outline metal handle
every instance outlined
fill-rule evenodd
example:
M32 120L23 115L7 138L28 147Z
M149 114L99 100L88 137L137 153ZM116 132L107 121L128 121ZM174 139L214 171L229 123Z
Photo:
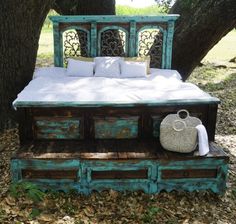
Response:
M186 123L182 120L175 120L172 125L173 129L178 132L179 132L185 129L186 127ZM178 122L183 124L183 128L178 128L174 125L176 125L177 122L178 124Z
M187 110L183 109L182 109L178 111L177 114L180 119L185 119L189 117L189 112ZM180 113L184 113L182 112L186 113L186 117L184 118L182 118L180 117Z

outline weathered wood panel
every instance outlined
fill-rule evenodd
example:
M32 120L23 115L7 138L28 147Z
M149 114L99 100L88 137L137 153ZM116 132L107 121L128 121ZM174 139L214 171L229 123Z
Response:
M92 171L91 174L91 178L92 180L101 179L148 179L148 171L147 169L143 169L141 170L134 170L130 171L126 170L123 171L119 170L99 171Z
M103 118L99 117L95 117L94 120L95 134L95 138L98 139L126 139L137 138L138 136L138 117L107 117Z
M170 170L162 170L161 173L161 178L164 179L173 179L190 178L216 178L217 176L217 169L188 169L174 170L168 169Z
M82 125L83 120L80 118L76 118L56 117L36 117L34 118L35 126L35 138L38 139L82 139L83 137L83 127L82 129L83 123Z
M77 174L78 170L42 170L27 169L23 169L22 172L22 178L25 179L65 179L78 180L77 178Z

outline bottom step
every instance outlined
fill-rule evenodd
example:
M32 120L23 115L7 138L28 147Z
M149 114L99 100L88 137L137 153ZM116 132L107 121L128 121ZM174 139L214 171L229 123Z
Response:
M94 191L100 191L108 189L112 189L120 191L129 191L142 190L147 193L157 193L163 190L167 191L178 190L194 191L195 190L211 190L216 193L223 194L226 187L226 178L228 170L228 157L222 154L222 150L216 146L212 146L215 152L206 157L187 157L184 155L174 159L167 158L163 159L145 159L101 160L97 159L91 160L79 158L56 158L34 158L25 156L24 158L20 157L14 157L11 161L12 177L14 182L23 181L28 181L38 184L44 190L50 189L68 191L75 188L80 193L88 194Z

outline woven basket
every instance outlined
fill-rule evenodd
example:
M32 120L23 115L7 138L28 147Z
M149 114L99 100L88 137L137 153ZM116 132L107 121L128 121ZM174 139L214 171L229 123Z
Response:
M160 141L163 148L167 150L176 152L187 153L194 151L197 145L197 130L195 127L200 124L201 124L201 120L195 117L193 117L189 116L189 112L186 110L180 110L175 114L170 114L165 117L161 123L160 128ZM180 113L184 113L186 114L185 118L180 118Z

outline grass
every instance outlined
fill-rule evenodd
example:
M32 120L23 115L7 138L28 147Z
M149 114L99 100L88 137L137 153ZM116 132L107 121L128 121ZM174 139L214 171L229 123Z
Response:
M217 43L219 44L216 45L211 49L203 60L203 61L214 62L227 62L231 59L236 56L236 29L234 29L234 30L230 32Z
M136 8L127 6L117 5L116 8L116 14L119 15L157 15L161 13L165 13L166 11L167 10L163 7L156 5L151 6L142 8Z

